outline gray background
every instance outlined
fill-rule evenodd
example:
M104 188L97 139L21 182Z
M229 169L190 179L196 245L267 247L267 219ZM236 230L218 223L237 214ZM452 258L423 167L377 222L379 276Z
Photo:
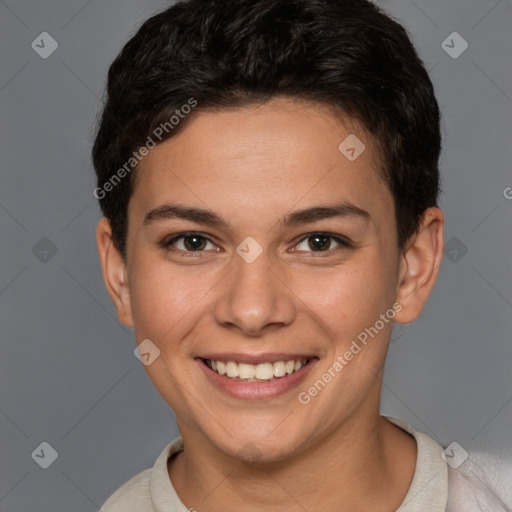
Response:
M50 0L0 0L1 73L0 77L1 145L0 221L2 236L0 247L0 511L95 511L117 487L153 462L166 443L178 434L173 414L153 388L134 352L133 332L119 323L102 283L94 239L99 210L92 195L94 183L90 149L108 65L142 20L170 4L161 0ZM448 245L438 284L420 320L398 331L390 349L384 384L382 412L405 420L446 446L455 440L471 454L483 450L500 455L512 463L512 345L510 341L512 302L511 244L512 188L512 65L512 4L506 0L386 0L377 2L407 27L433 79L443 114L445 144L441 165L444 178L442 205L447 218L445 234ZM60 44L50 58L42 59L30 45L45 30ZM58 452L58 459L47 469L42 469L30 455L44 440ZM468 42L469 48L455 60L440 45L455 30Z

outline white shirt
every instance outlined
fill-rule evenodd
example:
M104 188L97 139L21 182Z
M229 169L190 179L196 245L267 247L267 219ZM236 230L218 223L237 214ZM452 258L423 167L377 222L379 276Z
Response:
M477 465L469 463L467 471L459 470L467 464L465 462L457 469L450 468L442 457L443 448L435 441L428 436L415 430L405 422L394 418L387 418L392 422L414 437L417 444L417 460L412 482L404 501L396 512L510 512L503 501L482 482L475 472ZM200 504L192 503L187 506L181 502L169 478L167 460L173 455L183 450L182 440L180 436L167 445L157 459L153 467L141 472L123 485L109 498L101 508L101 512L187 512L200 509Z

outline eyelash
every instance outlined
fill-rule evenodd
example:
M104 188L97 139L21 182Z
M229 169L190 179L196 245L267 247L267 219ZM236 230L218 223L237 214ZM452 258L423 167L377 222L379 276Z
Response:
M176 248L172 245L179 240L191 237L199 238L211 243L215 243L212 240L203 234L198 232L185 232L166 240L163 240L160 244L161 247L175 253L189 254L187 255L193 254L198 256L206 250L194 251L190 251ZM312 232L302 237L294 246L294 247L315 236L319 236L329 238L339 244L339 246L334 248L330 248L324 251L302 251L304 252L319 253L319 257L323 253L327 253L332 254L333 251L345 249L353 249L355 246L345 238L325 232Z

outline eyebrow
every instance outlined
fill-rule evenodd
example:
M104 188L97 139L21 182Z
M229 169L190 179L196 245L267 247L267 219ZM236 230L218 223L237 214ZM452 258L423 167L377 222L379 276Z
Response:
M367 211L349 203L344 202L339 204L312 207L296 211L289 214L279 221L279 225L291 226L310 223L321 220L337 217L348 218L352 217L359 218L366 220L371 220L371 216Z
M371 220L370 214L366 211L350 203L344 202L332 205L317 206L295 211L286 215L278 221L278 225L283 226L293 226L311 223L325 219L337 217L349 218L351 217L360 218L364 220ZM179 219L186 220L215 227L229 228L229 223L214 212L207 209L170 204L164 204L149 211L144 218L143 224L147 225L158 221L174 219Z
M149 211L145 216L143 224L147 225L157 221L173 219L176 218L217 227L228 227L228 223L215 213L209 210L195 207L186 207L178 205L164 204Z

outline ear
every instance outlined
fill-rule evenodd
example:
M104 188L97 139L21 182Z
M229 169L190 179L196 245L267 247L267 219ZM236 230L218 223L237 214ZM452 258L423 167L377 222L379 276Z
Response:
M109 221L104 216L99 222L97 226L96 237L99 255L105 284L108 292L117 310L118 316L121 322L127 326L132 327L133 323L130 300L130 294L127 276L126 265L120 252L114 244L112 234L112 229Z
M424 212L418 231L407 242L401 256L396 300L403 308L396 312L395 321L403 324L413 322L420 314L434 286L442 259L444 247L444 237L443 233L444 223L444 216L440 208L429 208Z

